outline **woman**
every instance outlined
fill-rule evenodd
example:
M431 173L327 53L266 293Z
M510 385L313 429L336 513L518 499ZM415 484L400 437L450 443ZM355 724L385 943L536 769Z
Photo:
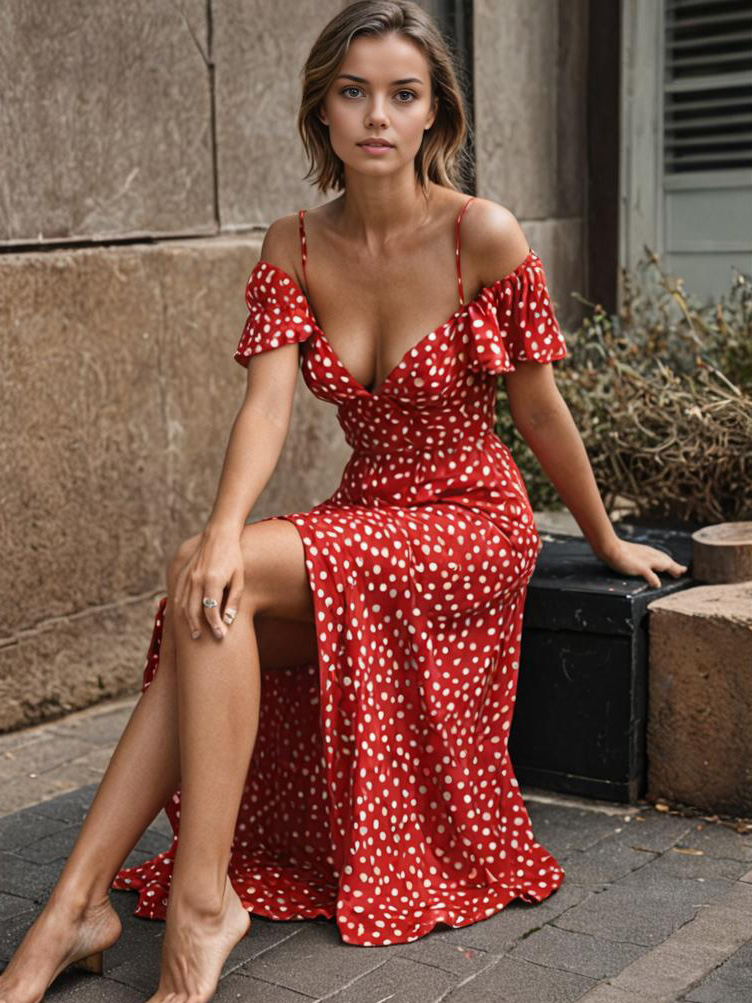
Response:
M342 193L313 212L287 215L271 224L247 286L248 317L235 357L247 370L247 394L233 427L214 507L204 531L181 546L167 573L167 596L159 605L139 699L51 897L0 979L1 1003L34 1003L62 968L82 957L95 967L122 927L107 898L110 886L139 891L138 915L167 920L156 1001L209 1000L227 955L249 929L251 911L277 919L334 916L344 941L368 946L413 941L440 923L459 927L493 915L514 898L537 903L555 892L565 876L557 861L535 840L506 749L514 703L525 592L541 545L520 473L507 448L493 433L496 383L502 373L512 415L597 555L612 568L659 585L658 570L677 576L686 570L657 549L618 540L602 504L581 439L554 382L551 361L567 355L539 261L512 213L487 199L465 197L454 185L466 127L450 56L432 20L413 3L361 0L346 7L323 29L307 60L299 124L319 188ZM244 523L283 449L300 360L305 382L318 398L334 403L352 453L335 494L310 510ZM176 831L171 849L137 868L119 868L164 804Z

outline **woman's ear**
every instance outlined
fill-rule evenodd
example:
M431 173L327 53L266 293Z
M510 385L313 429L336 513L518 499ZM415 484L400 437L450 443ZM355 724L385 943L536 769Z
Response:
M326 118L326 114L325 110L323 106L319 106L317 113L319 119L324 125L328 126L328 122Z
M435 96L429 122L425 127L424 131L429 130L435 121L438 111L438 97Z

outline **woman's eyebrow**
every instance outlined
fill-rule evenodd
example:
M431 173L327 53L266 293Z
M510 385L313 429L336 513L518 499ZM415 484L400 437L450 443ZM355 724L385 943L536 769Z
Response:
M423 84L423 81L419 78L402 78L391 82L392 85L400 84L415 83ZM370 83L367 79L351 74L341 74L335 79L349 79L363 83Z

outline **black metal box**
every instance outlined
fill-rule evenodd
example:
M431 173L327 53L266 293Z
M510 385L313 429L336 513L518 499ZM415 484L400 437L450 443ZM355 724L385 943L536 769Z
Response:
M663 585L655 589L642 577L623 577L596 558L584 538L541 532L543 547L527 590L516 703L509 740L509 752L519 783L560 792L631 804L645 793L648 647L648 603L659 597L696 584L691 579L691 534L696 526L675 527L619 522L614 525L618 537L662 549L689 570L680 578L659 572Z

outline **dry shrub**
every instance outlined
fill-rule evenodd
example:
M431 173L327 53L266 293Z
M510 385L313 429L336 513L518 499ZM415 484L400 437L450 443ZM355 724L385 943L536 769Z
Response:
M663 273L658 256L648 249L633 273L623 270L623 306L614 316L575 293L587 312L580 329L566 334L570 357L555 363L557 383L581 433L608 513L627 502L637 516L704 523L752 518L752 480L749 475L752 452L752 277L735 269L731 289L718 300L702 303L686 292L683 280ZM561 501L533 454L512 424L501 380L497 414L497 433L508 444L525 479L534 509L560 507Z

